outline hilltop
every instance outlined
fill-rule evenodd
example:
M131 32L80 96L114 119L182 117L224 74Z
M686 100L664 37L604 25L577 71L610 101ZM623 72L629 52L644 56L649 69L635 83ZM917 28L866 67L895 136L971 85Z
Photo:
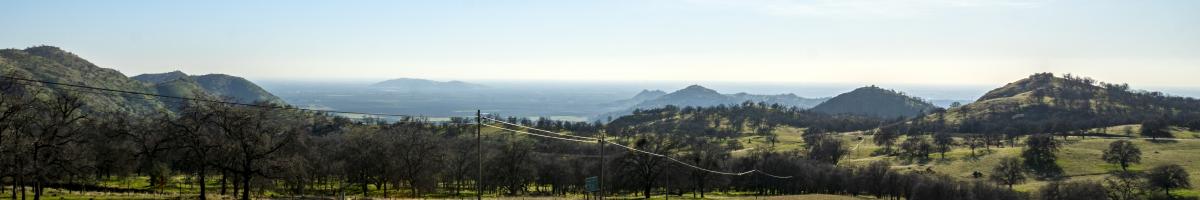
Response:
M892 90L885 89L874 86L869 86L856 89L850 92L844 93L837 96L822 103L811 109L813 111L831 114L850 114L861 115L885 118L910 117L933 111L938 108L930 103L917 98L908 96L902 93Z
M1099 82L1089 78L1066 75L1060 77L1050 73L1039 73L992 90L988 92L972 103L930 115L919 121L930 125L934 125L933 129L953 129L960 132L1022 132L1027 133L1050 132L1061 132L1153 121L1165 121L1177 124L1200 115L1200 100L1184 97L1169 96L1160 92L1138 91L1130 90L1128 84L1115 84Z
M654 108L669 105L682 106L711 106L727 104L733 104L740 103L739 99L734 97L718 93L717 91L698 85L692 85L685 88L660 96L656 98L644 101L635 106L639 108Z

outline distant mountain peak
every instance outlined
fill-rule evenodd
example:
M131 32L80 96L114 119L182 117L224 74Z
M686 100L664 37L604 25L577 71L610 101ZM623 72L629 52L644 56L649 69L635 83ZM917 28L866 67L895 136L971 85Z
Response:
M646 90L644 89L633 97L632 99L639 101L642 101L657 98L667 94L666 92L659 90Z
M698 85L691 85L679 90L669 94L668 95L682 94L701 95L721 95L720 93L714 90Z
M692 84L694 85L690 85L680 90L712 90L710 89L697 84Z
M937 108L937 107L918 98L908 96L900 92L871 85L855 89L850 92L841 94L813 108L814 111L835 114L854 114L888 118L897 117L910 117L929 112Z

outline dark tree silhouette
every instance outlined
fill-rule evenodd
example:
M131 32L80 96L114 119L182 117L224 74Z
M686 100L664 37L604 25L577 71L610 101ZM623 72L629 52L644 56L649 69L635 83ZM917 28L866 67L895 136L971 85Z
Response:
M1165 195L1169 198L1171 197L1170 191L1171 189L1190 188L1191 186L1189 179L1189 175L1182 166L1174 164L1169 164L1165 165L1161 165L1153 168L1147 171L1147 175L1148 186L1163 191Z
M945 156L946 152L952 150L951 145L952 146L954 142L954 138L948 133L936 133L933 137L934 142L937 146L937 150L939 151L942 158L945 159L946 155Z
M1159 138L1167 138L1172 137L1168 129L1168 125L1160 120L1150 120L1142 123L1140 129L1142 136L1150 137L1155 140Z
M1060 144L1050 135L1032 135L1027 138L1026 143L1026 148L1023 150L1021 155L1024 160L1025 165L1042 177L1054 177L1062 174L1062 169L1054 162L1058 159L1055 154L1060 148Z
M832 164L837 164L842 157L849 153L848 147L841 140L830 136L824 135L822 136L814 136L806 137L808 152L808 158L815 161Z
M1025 167L1018 158L1007 157L1001 159L998 165L993 168L992 173L988 177L993 181L1003 185L1007 185L1010 190L1013 185L1023 183L1026 179L1025 174Z

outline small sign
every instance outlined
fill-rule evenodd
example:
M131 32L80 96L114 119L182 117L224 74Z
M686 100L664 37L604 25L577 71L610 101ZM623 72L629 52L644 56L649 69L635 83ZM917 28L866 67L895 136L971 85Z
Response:
M585 180L585 186L588 192L597 192L600 190L598 177L592 176L594 177L587 177Z

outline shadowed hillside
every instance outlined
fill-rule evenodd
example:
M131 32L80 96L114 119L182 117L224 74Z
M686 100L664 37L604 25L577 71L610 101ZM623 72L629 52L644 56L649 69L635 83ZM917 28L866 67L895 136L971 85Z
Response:
M925 101L894 91L872 86L855 89L847 93L841 94L812 108L813 111L832 114L847 114L862 115L886 118L909 117L915 116L935 110L937 107Z

